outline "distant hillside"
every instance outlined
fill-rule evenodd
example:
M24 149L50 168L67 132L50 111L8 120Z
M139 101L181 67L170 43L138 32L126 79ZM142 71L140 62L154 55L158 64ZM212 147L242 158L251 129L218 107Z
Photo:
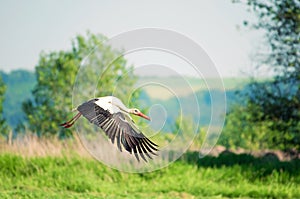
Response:
M24 119L24 114L21 109L22 107L22 102L27 99L31 98L31 91L33 88L36 82L34 72L23 70L16 70L9 73L5 73L0 71L0 75L1 75L6 85L6 89L4 105L4 116L6 119L9 125L14 128L18 123L23 121Z
M178 96L182 97L187 96L198 91L208 91L207 85L211 85L210 90L223 90L222 84L220 84L218 79L214 78L208 78L205 80L193 77L154 77L143 77L139 78L138 85L142 85L146 83L143 89L150 97L155 99L166 100L174 97L174 92ZM250 79L246 78L224 78L223 81L225 90L228 91L243 89L246 84L250 82Z
M218 85L214 85L215 79L209 79L207 80L212 86L210 93L207 89L203 80L190 77L179 78L169 77L141 77L137 84L143 85L143 82L148 84L141 87L143 91L140 100L142 102L141 106L150 106L155 104L159 104L163 106L168 114L166 124L164 130L168 131L172 130L171 128L179 114L179 110L178 99L186 111L195 112L194 103L191 102L195 95L198 101L199 107L201 113L200 122L201 125L207 125L210 120L211 106L210 95L215 95L218 100L218 95L222 96L223 89ZM22 70L17 70L9 73L0 72L1 75L7 87L7 91L5 95L4 110L4 116L7 120L9 125L14 128L20 122L24 122L24 114L22 111L22 103L23 101L32 97L31 92L33 89L36 82L34 72ZM237 90L243 89L245 85L250 81L244 78L223 78L227 101L227 106L236 101L234 93ZM162 117L161 112L153 110L152 113L152 117L158 118ZM218 110L222 102L221 101L214 104L214 110ZM179 99L171 92L172 88L176 91L175 93ZM195 120L196 116L192 114Z
M238 99L235 93L237 90L229 90L225 91L219 90L215 90L207 91L203 90L199 90L193 94L185 96L172 97L168 99L160 99L150 98L145 91L141 97L142 104L150 106L159 104L161 106L153 109L155 110L150 110L151 117L156 119L152 121L152 128L156 130L160 129L162 122L159 120L166 120L164 126L163 131L169 132L174 130L174 125L176 120L180 115L182 110L183 116L187 117L191 117L196 124L199 120L199 124L203 127L208 126L211 122L212 110L214 111L217 116L221 118L223 113L224 102L226 103L227 111L233 103L237 102ZM216 100L214 104L212 104L211 97L212 97ZM223 100L224 91L226 95L226 101ZM214 126L218 126L220 124L212 123L210 124Z

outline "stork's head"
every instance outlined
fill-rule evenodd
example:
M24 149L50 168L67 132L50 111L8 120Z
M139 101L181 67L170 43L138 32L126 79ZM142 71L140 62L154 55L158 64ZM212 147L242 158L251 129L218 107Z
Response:
M142 117L150 121L150 117L149 117L142 113L141 112L139 109L133 108L131 109L129 109L129 113Z

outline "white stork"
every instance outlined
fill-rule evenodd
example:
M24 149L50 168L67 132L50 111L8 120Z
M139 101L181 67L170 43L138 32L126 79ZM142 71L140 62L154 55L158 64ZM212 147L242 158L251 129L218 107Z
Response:
M122 103L120 99L112 96L103 97L92 99L78 106L77 109L78 113L69 121L60 125L66 128L70 128L82 114L86 118L92 123L96 125L102 129L111 140L113 144L116 138L117 142L117 145L120 151L122 152L121 144L129 153L133 152L137 160L139 161L138 153L146 162L145 154L148 158L152 159L149 153L155 155L157 154L153 151L157 151L158 146L147 138L138 128L134 123L132 119L129 114L133 114L144 118L150 121L150 118L142 113L136 108L129 109Z

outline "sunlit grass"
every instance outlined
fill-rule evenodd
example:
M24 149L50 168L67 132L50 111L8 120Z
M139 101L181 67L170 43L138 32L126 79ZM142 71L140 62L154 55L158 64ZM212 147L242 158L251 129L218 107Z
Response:
M39 139L34 136L26 136L9 144L2 142L0 157L0 198L300 198L300 160L295 160L288 162L282 162L277 159L264 159L245 154L238 155L225 153L215 157L208 156L200 160L197 152L188 152L176 162L165 168L154 172L138 174L125 173L112 169L93 159L85 150L76 139L61 141L55 138L51 139Z
M18 155L6 154L0 155L0 198L32 197L36 198L47 197L59 198L64 197L85 198L90 197L103 198L201 198L235 198L239 197L244 198L300 198L299 190L300 176L293 176L283 170L281 171L274 170L270 173L264 176L256 174L250 163L248 167L236 164L229 166L212 165L212 160L206 159L199 160L199 163L192 163L183 159L178 161L166 168L151 173L135 174L124 173L110 168L90 158L73 155L58 157L44 156L46 157L22 157ZM263 172L263 170L257 170L257 172Z

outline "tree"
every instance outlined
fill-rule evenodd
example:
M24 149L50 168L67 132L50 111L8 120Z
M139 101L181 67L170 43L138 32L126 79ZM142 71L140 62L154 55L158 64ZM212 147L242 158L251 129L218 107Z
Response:
M257 29L261 29L265 30L265 36L269 49L269 53L262 60L258 60L258 65L262 65L267 64L275 73L274 78L268 81L262 82L255 81L249 85L246 92L241 93L244 100L243 114L247 113L247 117L242 117L243 124L254 129L258 126L262 126L265 129L266 135L255 137L256 140L261 137L261 142L265 142L269 148L277 148L285 150L294 149L300 150L300 58L300 41L299 37L300 33L300 4L298 0L247 0L246 2L251 9L258 15L258 21L253 27ZM229 118L234 118L239 117L238 113L240 109L235 109L229 113Z
M19 70L14 70L8 73L0 72L0 75L5 83L7 88L5 92L5 100L3 106L3 113L5 116L7 124L13 129L16 130L17 126L23 124L25 115L22 109L22 103L26 100L31 98L31 91L36 83L35 78L34 72L18 69Z
M126 68L126 60L122 57L118 51L112 49L103 43L106 38L102 35L95 35L88 33L86 38L80 35L75 38L72 43L72 50L47 53L42 53L35 69L37 84L32 92L34 98L23 103L23 108L29 125L29 129L39 135L58 135L63 136L72 134L70 130L62 129L58 124L70 117L75 113L69 112L75 107L84 101L81 100L87 100L95 96L100 96L109 95L113 93L123 100L128 94L135 81L132 71ZM117 85L118 89L114 90Z
M265 148L270 148L268 140L271 136L271 132L272 133L268 127L269 125L267 121L262 121L261 118L263 116L262 112L259 107L252 104L243 105L237 104L231 107L229 112L227 115L224 128L222 133L217 143L224 146L227 148L237 149L238 148L242 148L254 150ZM254 118L254 113L256 114Z
M3 117L3 108L4 96L6 89L6 87L3 81L2 80L1 75L0 78L0 134L4 136L8 136L8 132L9 130L5 120Z
M283 81L284 79L288 80L292 80L299 81L300 67L300 62L299 58L300 54L299 50L300 46L299 33L300 35L300 5L298 0L248 0L247 2L248 4L256 14L258 17L258 23L254 25L254 28L259 29L265 30L266 38L270 51L265 58L265 63L271 66L277 73L276 79Z

